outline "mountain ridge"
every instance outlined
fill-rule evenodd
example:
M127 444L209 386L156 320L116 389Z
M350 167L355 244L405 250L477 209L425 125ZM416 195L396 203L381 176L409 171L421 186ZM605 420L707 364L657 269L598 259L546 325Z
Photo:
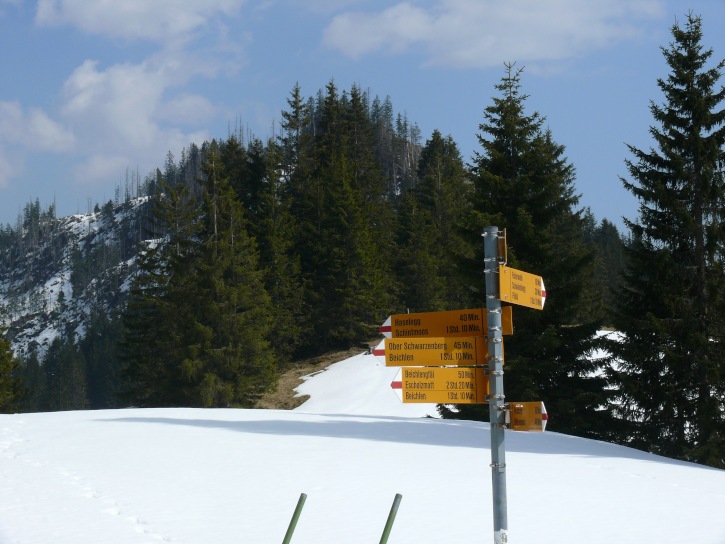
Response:
M62 335L72 335L77 339L83 338L92 312L102 311L110 317L118 317L118 311L127 298L131 279L136 270L137 245L144 237L145 214L149 197L137 197L116 205L111 201L89 213L56 218L51 207L46 213L32 206L26 207L25 216L13 232L11 241L0 253L0 321L5 328L16 356L25 357L35 354L41 359L54 339Z

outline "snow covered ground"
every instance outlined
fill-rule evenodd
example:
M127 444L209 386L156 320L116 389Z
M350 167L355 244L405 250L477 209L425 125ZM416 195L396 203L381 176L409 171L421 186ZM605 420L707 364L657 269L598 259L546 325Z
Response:
M421 417L435 414L434 405L402 405L389 385L398 369L385 367L372 355L360 355L339 363L309 378L297 391L312 397L295 411L247 410L155 409L0 415L0 544L127 544L165 542L197 544L281 544L301 492L308 495L292 544L378 543L396 492L403 495L389 544L489 543L493 541L488 424ZM541 434L506 432L509 541L513 544L562 544L725 543L725 472L658 457L627 448L550 432ZM556 414L550 414L549 428L555 427Z

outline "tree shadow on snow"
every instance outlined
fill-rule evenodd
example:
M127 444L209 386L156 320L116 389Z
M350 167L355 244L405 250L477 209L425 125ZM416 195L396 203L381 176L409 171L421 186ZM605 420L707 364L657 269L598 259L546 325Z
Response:
M143 416L104 418L103 421L125 423L141 423L196 427L254 434L319 437L427 445L431 446L472 448L489 450L490 446L490 429L488 423L458 420L443 420L428 418L417 419L375 416L326 415L322 416L299 413L299 420L293 420L292 412L290 419L246 419L234 420L207 418L187 418ZM505 440L506 451L537 454L566 455L581 457L606 457L630 459L695 467L699 465L658 456L634 449L609 443L551 432L539 433L516 432L507 430ZM311 421L307 418L318 419L322 417L326 419ZM248 417L250 411L242 411Z

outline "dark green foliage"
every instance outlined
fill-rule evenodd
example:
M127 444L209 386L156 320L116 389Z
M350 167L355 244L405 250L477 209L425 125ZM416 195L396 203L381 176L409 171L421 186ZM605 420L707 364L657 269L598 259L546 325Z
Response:
M0 413L11 413L19 411L24 392L20 374L20 368L18 362L14 356L10 344L5 337L5 330L0 328Z
M300 277L301 270L299 257L294 248L294 223L290 207L291 201L285 198L285 190L281 150L274 141L269 141L265 153L266 167L263 184L259 198L259 205L256 229L260 255L259 269L264 272L264 285L270 298L272 318L270 337L279 362L288 362L302 342L304 334L308 331L309 324L305 320L304 294Z
M198 308L194 321L185 324L194 343L190 345L183 363L184 374L190 379L199 382L197 393L202 406L252 406L257 399L276 382L276 365L269 344L269 333L272 320L269 296L264 288L263 274L258 267L258 254L255 242L247 233L247 222L240 202L236 200L228 179L220 177L221 164L216 147L213 142L203 168L204 208L202 237L203 243L196 279L198 287L197 298L192 300Z
M462 308L466 308L468 303L468 291L455 273L455 260L469 251L461 234L462 220L470 212L470 199L473 189L456 144L450 137L443 138L439 131L435 131L422 150L417 174L418 182L414 187L404 192L400 199L399 210L397 277L401 284L403 307L412 311L431 311Z
M78 345L79 350L86 362L86 384L89 409L109 409L123 406L118 402L116 393L121 380L120 374L121 362L119 351L119 346L122 330L122 323L119 317L113 318L100 311L94 311L88 319L84 336L79 340Z
M181 378L181 339L177 329L181 321L188 318L189 307L180 305L184 303L183 295L176 295L185 269L192 265L195 252L195 237L198 230L198 204L191 196L187 184L174 188L166 184L163 191L154 200L154 224L168 233L162 244L160 238L146 243L139 255L139 271L131 287L130 297L123 318L122 356L125 363L123 370L124 382L121 395L126 403L143 406L182 406L188 397L187 385Z
M306 343L310 351L345 345L368 338L392 302L392 291L387 284L393 236L393 206L386 198L386 183L378 161L373 154L375 134L364 95L356 87L340 96L334 82L329 82L324 96L320 94L312 112L295 93L288 103L293 109L285 115L282 157L297 157L298 163L288 176L289 204L294 224L294 245L299 256L301 282L306 294L304 306L309 313L307 321L312 324L312 335Z
M586 213L585 218L585 242L592 247L596 255L596 263L592 284L589 289L589 297L580 309L580 316L593 315L600 316L606 326L612 326L615 309L615 296L622 288L622 275L624 268L624 261L625 241L613 223L604 218L597 227L591 213Z
M87 397L86 376L86 361L71 339L59 336L52 341L43 360L43 372L45 376L45 393L42 399L41 409L49 411L80 410L88 408L89 404Z
M166 186L164 194L158 197L156 214L168 237L166 243L149 248L142 261L141 272L135 283L125 319L126 397L130 402L147 406L198 406L207 407L252 406L258 397L274 383L276 377L274 362L268 343L268 334L271 321L269 297L264 290L255 244L249 236L242 208L226 178L220 177L222 169L217 143L213 142L207 147L202 179L203 201L191 197L187 185Z
M41 365L36 352L33 350L21 361L20 372L21 379L25 390L21 403L20 410L22 413L46 411L45 400L47 385L46 375L44 369Z
M76 343L70 340L71 332L57 337L51 342L41 361L35 351L28 354L18 369L19 374L25 387L25 392L20 407L21 411L26 412L115 408L119 406L115 394L119 379L118 375L119 359L117 354L118 338L120 329L118 320L111 320L103 315L95 314L90 318L86 335Z
M484 151L476 156L474 208L469 220L468 230L473 260L462 260L461 271L471 287L475 304L485 308L482 233L485 226L492 225L507 229L510 266L543 276L547 292L546 308L542 311L513 307L514 335L505 338L506 399L513 401L543 400L552 415L551 426L553 430L586 436L602 436L607 419L604 378L592 375L599 369L588 357L594 347L594 336L600 324L594 320L579 322L578 308L591 280L594 261L593 255L583 242L584 223L580 212L575 209L579 199L574 190L574 170L563 155L565 148L553 141L551 133L542 129L543 118L537 113L525 114L525 95L520 94L520 72L509 65L505 76L496 88L501 93L485 111L479 139ZM442 408L445 417L488 419L487 407L462 405L456 414Z
M9 224L5 225L0 225L0 254L4 253L16 243L17 239L16 233Z
M703 50L701 20L689 13L683 26L675 23L671 30L674 41L662 50L671 72L666 79L657 80L665 101L649 106L656 125L650 128L656 147L646 152L629 145L633 159L625 161L632 181L622 181L640 202L638 221L626 223L633 235L628 245L624 289L618 301L615 325L624 335L622 342L612 342L609 347L617 360L611 377L618 388L617 413L626 427L618 438L627 444L669 456L725 467L725 387L725 329L724 314L725 273L723 269L725 184L723 180L723 146L725 142L725 111L722 107L725 91L718 83L725 61L707 68L713 50Z

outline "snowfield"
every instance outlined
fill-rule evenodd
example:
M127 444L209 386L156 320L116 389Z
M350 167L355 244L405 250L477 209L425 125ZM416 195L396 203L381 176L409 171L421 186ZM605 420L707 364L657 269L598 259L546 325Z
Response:
M493 541L489 436L488 424L423 417L436 414L433 404L402 404L389 385L398 369L387 368L372 355L358 355L306 379L297 392L312 397L295 411L215 409L135 409L34 414L0 415L0 544L127 544L164 542L196 544L281 544L301 492L308 495L292 544L379 543L396 492L403 495L389 544L489 543ZM506 431L509 541L513 544L564 544L725 543L725 471L679 462L614 445L548 432L536 434ZM550 414L549 429L556 429L556 414Z

